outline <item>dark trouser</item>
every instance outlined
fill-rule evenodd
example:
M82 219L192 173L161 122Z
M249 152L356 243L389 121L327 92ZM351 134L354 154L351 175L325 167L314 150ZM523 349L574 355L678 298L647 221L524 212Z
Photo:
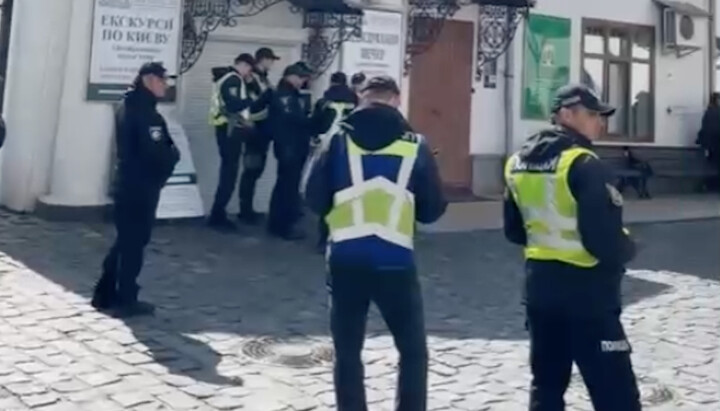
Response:
M421 290L415 270L397 271L365 270L357 268L331 268L329 283L331 298L331 329L336 357L334 373L334 379L338 411L367 411L364 383L364 369L361 358L369 305L372 300L378 307L392 335L400 357L396 405L396 411L426 411L428 357Z
M238 178L240 163L240 159L245 141L251 140L254 136L251 129L236 128L229 136L228 134L227 125L215 127L217 142L221 159L218 184L211 213L212 218L226 218L226 208L231 198ZM239 190L242 205L242 195L254 194L254 188L257 178L253 181L250 189L250 185L243 191L242 184ZM252 205L252 199L250 199L250 205Z
M253 133L255 134L246 139L244 143L243 166L243 172L241 176L239 189L240 205L240 213L251 214L254 212L253 204L257 181L261 176L265 168L268 153L269 143L269 139L265 136L258 133Z
M586 385L596 411L637 411L641 410L637 385L630 358L631 350L617 312L594 318L571 318L565 313L529 309L527 315L531 346L530 359L533 377L531 390L530 411L561 411L566 408L563 397L570 380L573 360L577 365Z
M268 228L272 233L283 235L290 232L300 216L301 201L299 191L300 182L303 168L306 158L300 150L294 153L290 147L283 153L283 147L276 147L276 154L278 165L276 182L272 193L268 219Z
M109 305L127 305L135 303L137 300L139 289L137 282L143 263L144 248L149 244L159 198L159 192L147 194L143 197L139 197L137 193L127 194L121 193L117 196L114 208L114 223L116 227L117 235L115 242L104 260L102 275L95 288L95 297Z
M318 244L323 245L327 243L327 241L329 234L329 228L324 218L325 217L320 217L318 223Z

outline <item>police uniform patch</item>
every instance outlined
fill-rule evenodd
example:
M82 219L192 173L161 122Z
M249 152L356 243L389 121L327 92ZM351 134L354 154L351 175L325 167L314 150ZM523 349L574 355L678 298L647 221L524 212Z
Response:
M160 127L151 127L150 126L149 131L150 136L153 141L160 141L162 137L162 128Z
M606 183L606 187L610 198L612 202L615 206L621 207L623 204L623 197L622 195L612 184Z

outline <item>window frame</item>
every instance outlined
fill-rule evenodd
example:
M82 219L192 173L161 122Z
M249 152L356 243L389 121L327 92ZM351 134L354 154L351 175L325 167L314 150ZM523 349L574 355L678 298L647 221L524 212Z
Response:
M603 89L598 91L606 102L609 92L610 63L619 63L626 64L628 68L627 88L625 92L625 97L629 110L631 106L630 93L632 89L632 83L633 63L649 64L649 92L651 96L650 103L650 118L651 130L650 134L633 136L629 132L632 125L630 119L632 114L628 112L627 125L628 133L607 133L607 125L606 132L601 141L636 143L642 143L655 142L655 109L656 89L655 85L657 34L655 26L626 23L592 18L583 18L581 28L580 63L581 73L584 68L584 63L586 58L603 60L603 70L602 77ZM616 56L610 53L609 48L610 31L619 30L626 32L630 35L628 56ZM648 59L634 57L632 53L633 44L637 33L649 29L652 35ZM597 29L603 33L603 54L585 52L585 36L589 28Z

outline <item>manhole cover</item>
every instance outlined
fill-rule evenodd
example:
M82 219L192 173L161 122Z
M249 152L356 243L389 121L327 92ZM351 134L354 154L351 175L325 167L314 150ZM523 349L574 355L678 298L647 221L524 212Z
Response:
M270 337L262 337L248 341L242 345L242 351L245 355L253 359L267 363L294 368L309 368L327 364L333 362L333 351L331 347L321 342L303 337L282 338Z
M644 407L652 407L665 404L673 401L674 397L673 392L666 386L656 379L651 377L637 375L638 386L641 394L641 401ZM583 393L583 397L589 400L589 397L582 378L579 374L573 373L571 381L570 387Z

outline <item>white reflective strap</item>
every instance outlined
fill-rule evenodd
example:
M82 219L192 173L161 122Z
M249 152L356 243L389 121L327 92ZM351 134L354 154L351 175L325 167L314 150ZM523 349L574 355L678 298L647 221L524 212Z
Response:
M386 178L382 176L378 176L371 179L349 187L334 194L334 204L341 204L362 197L365 193L376 189L380 189L394 196L406 196L411 193ZM410 196L410 200L413 201L414 197Z
M332 242L339 242L367 237L372 236L376 236L384 240L408 249L413 249L413 242L412 238L382 225L375 223L368 223L335 230L332 233Z
M351 188L359 186L364 183L363 169L362 164L362 156L357 154L352 153L347 149L347 153L349 161L351 176ZM352 201L353 219L353 224L358 225L362 224L364 220L364 214L362 202L362 198L359 196L354 196ZM337 200L335 204L340 204Z
M388 227L393 230L397 230L403 208L403 206L410 196L408 196L409 190L407 190L416 158L415 156L405 156L402 160L398 174L396 188L402 190L396 190L394 194L394 200L391 207L390 212Z

